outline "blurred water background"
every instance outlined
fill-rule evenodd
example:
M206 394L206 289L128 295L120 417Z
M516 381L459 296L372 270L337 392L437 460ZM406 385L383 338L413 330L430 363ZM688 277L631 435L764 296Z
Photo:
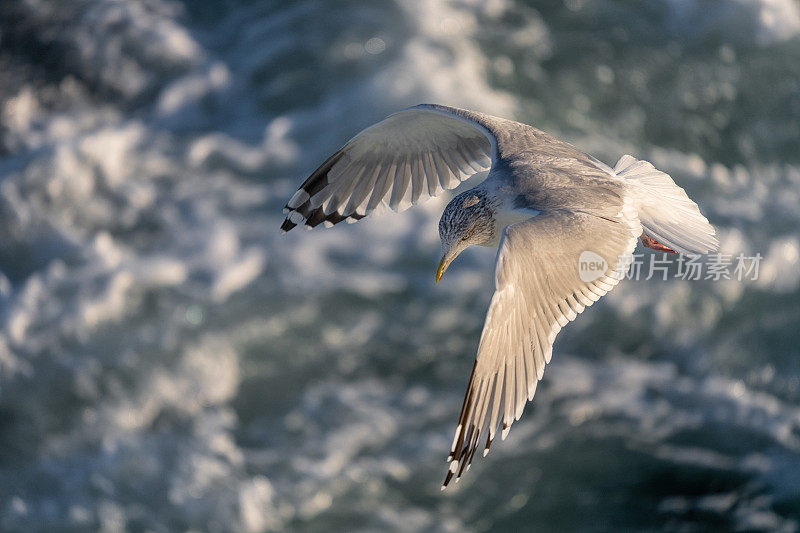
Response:
M798 531L800 521L800 6L796 0L408 0L342 1L3 0L0 7L0 527L4 531L469 531L536 530ZM475 465L455 490L438 491L491 290L494 251L476 248L463 255L436 289L432 284L439 253L436 223L446 197L407 212L325 230L279 235L282 205L305 176L355 132L397 110L424 101L467 107L535 124L612 164L625 152L650 160L684 186L719 230L724 253L764 256L755 281L627 281L564 330L534 401L508 437Z

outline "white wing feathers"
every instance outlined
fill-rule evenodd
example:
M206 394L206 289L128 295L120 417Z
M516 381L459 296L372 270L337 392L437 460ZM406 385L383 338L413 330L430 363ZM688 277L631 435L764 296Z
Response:
M642 226L623 209L615 220L569 211L550 211L506 228L497 256L495 280L496 288L487 313L476 359L448 460L450 464L442 489L456 476L456 481L469 466L488 425L484 455L488 452L498 426L502 422L502 438L506 436L513 421L519 419L527 401L531 400L551 356L553 341L561 328L614 287L624 275Z
M714 228L701 213L696 203L689 198L683 189L676 184L669 175L657 169L649 162L637 159L629 155L623 155L612 170L620 177L628 180L640 203L639 216L645 233L660 243L678 252L689 254L702 254L716 251L719 247Z
M383 204L397 211L439 194L442 190L455 188L460 182L475 173L490 167L496 141L493 134L477 120L480 115L442 106L421 105L396 113L359 133L317 169L301 186L285 207L287 217L280 229L287 231L302 223L312 228L323 222L327 227L343 220L355 222Z

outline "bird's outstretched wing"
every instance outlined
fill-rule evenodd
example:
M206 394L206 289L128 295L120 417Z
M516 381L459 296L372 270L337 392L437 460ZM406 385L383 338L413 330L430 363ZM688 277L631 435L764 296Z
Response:
M343 220L351 222L361 219L383 203L397 212L438 194L443 190L455 188L460 182L475 173L489 168L496 153L496 138L488 115L438 105L422 104L394 114L359 133L328 159L304 182L285 207L286 218L280 229L287 231L302 223L312 228L323 222L327 227Z
M642 227L630 210L624 209L613 219L583 213L564 210L545 212L526 221L506 227L498 252L495 275L496 288L487 313L475 362L449 457L449 468L442 489L454 478L458 479L470 464L481 440L485 439L484 452L485 456L501 421L504 439L514 419L519 419L527 401L532 399L537 385L551 356L553 342L560 329L616 285L625 274Z

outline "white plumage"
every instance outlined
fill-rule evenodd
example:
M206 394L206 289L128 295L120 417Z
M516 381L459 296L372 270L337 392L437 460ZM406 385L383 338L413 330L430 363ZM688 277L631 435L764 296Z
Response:
M677 186L669 175L658 170L650 162L638 160L629 155L623 155L613 169L616 174L630 182L631 188L638 200L638 216L645 232L654 239L678 252L689 254L701 254L717 248L718 243L713 228L708 221L700 212L696 203L689 198L681 187Z
M449 456L450 463L443 487L467 470L482 439L484 456L500 427L503 439L531 399L551 357L553 341L561 329L621 281L640 235L647 246L693 254L706 253L718 248L713 229L695 204L671 178L648 163L625 154L613 169L572 146L528 125L475 112L436 105L421 105L395 114L358 134L317 169L287 203L283 231L303 223L308 227L356 221L384 204L398 211L454 187L470 175L491 167L485 182L451 200L444 212L439 226L444 253L436 281L459 252L472 244L499 245L495 270L495 291L488 308L475 362ZM586 276L584 265L597 269Z

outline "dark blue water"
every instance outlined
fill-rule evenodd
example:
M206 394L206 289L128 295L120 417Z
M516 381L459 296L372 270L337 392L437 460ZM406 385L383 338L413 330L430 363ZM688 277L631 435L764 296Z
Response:
M10 531L96 530L117 531L438 531L535 530L796 531L800 526L800 210L800 4L795 0L544 1L210 2L21 0L0 2L0 527ZM462 255L439 286L432 286L439 250L436 224L446 197L403 213L324 230L279 235L281 208L305 175L358 130L402 108L424 101L467 107L535 124L612 164L625 152L650 160L684 187L719 231L723 254L763 255L757 280L627 280L562 332L536 397L506 440L477 462L455 490L438 491L491 290L493 251L474 249Z

